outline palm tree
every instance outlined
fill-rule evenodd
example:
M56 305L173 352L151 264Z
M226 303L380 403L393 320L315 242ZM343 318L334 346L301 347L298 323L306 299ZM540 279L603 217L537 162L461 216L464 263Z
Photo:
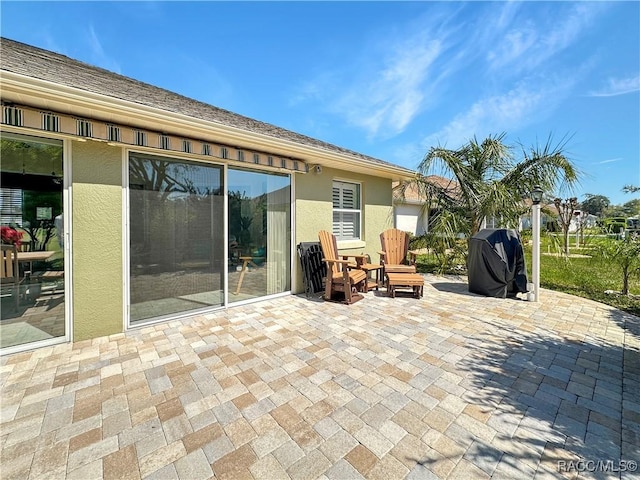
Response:
M430 207L436 205L440 210L448 213L446 222L439 222L437 218L431 226L451 232L452 214L455 218L455 230L470 237L480 230L485 218L492 216L500 217L505 226L515 227L519 218L527 209L523 201L537 184L549 193L561 187L570 189L578 180L578 171L563 153L564 143L552 147L551 139L542 147L522 148L522 160L514 160L512 149L503 142L504 134L490 136L480 143L474 138L457 150L451 150L440 147L432 147L419 165L417 182ZM455 188L448 188L428 180L428 175L435 167L441 167L443 175L456 180Z

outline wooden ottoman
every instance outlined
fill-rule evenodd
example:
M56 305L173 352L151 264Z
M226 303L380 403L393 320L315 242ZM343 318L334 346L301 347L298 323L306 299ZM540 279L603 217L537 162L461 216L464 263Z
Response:
M395 292L397 288L411 288L416 298L421 298L423 294L424 278L422 275L414 273L386 273L387 281L387 289L392 298L395 298Z

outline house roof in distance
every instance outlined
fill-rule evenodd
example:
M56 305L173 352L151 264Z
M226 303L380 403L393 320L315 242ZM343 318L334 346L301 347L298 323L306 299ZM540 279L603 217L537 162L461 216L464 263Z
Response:
M94 94L115 98L143 106L150 107L212 123L282 140L324 151L333 153L358 161L363 161L375 167L388 168L397 171L400 176L410 177L414 172L400 166L270 124L231 112L179 94L70 58L66 56L9 39L0 36L0 70L69 87Z
M415 179L402 182L393 182L393 192L394 201L399 203L422 204L426 202L425 188L420 186L417 180ZM458 183L454 180L436 175L430 175L421 178L422 182L433 185L443 191L448 195L455 198L459 193Z

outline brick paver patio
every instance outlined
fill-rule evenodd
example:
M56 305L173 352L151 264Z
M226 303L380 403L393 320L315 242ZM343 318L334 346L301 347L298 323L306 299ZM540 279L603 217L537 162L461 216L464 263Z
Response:
M424 298L390 298L381 290L350 306L295 297L285 297L79 343L53 347L1 358L1 479L179 478L183 479L329 479L532 478L585 477L638 478L632 463L640 458L640 320L603 304L544 290L539 304L516 300L486 298L468 293L464 282L426 275Z

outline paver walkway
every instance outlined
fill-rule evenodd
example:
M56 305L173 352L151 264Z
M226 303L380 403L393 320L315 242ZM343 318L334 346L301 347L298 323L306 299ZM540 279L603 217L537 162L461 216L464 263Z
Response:
M179 478L184 479L327 479L536 478L580 477L638 478L632 463L640 458L640 319L598 303L544 290L539 304L469 295L464 282L426 275L424 298L388 298L385 291L371 293L353 306L309 300L301 296L286 297L98 339L0 358L1 408L1 479Z

